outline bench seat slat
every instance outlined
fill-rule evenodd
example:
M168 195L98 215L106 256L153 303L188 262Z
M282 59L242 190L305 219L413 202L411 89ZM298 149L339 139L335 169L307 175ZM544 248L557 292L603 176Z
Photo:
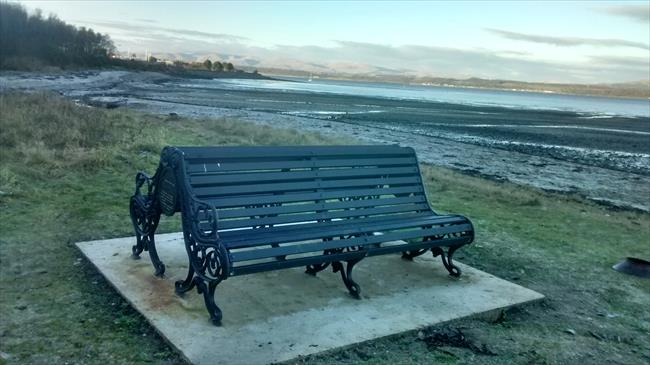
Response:
M463 223L467 220L456 216L438 216L427 213L406 214L401 217L372 217L361 220L349 220L309 223L300 225L280 226L255 230L246 230L225 232L221 234L224 245L230 249L263 245L303 241L316 238L334 237L371 232L375 232L421 226Z
M244 275L272 270L280 268L288 268L299 267L312 264L325 263L330 263L336 261L343 261L361 257L358 252L346 252L341 254L323 255L296 258L289 260L258 263L236 267L233 270L233 275ZM447 238L442 240L430 241L409 245L408 250L426 249L434 247L460 245L468 242L467 237L460 237L458 238ZM389 246L376 248L372 247L366 252L366 256L373 256L404 251L405 247L401 245L399 246Z
M367 236L358 237L328 241L289 245L278 247L260 249L256 249L240 252L232 252L231 256L234 262L263 259L264 258L270 258L278 256L302 254L313 252L317 252L325 250L373 244L398 240L414 239L419 238L437 235L445 235L451 233L459 233L468 232L472 227L468 224L454 225L399 232L388 232L381 235ZM404 243L403 249L407 249L408 243ZM418 226L409 225L408 227L418 228ZM389 230L388 227L383 230Z
M337 231L339 228L347 226L358 226L360 221L352 219L350 220L341 219L321 222L308 222L300 224L284 225L254 229L230 230L219 232L221 240L229 247L238 248L234 244L239 241L245 241L249 242L253 239L266 235L273 235L279 232L290 235L300 231L327 230ZM441 224L450 223L459 221L459 217L454 215L435 215L430 212L423 212L419 213L410 213L407 215L403 215L399 218L406 219L428 217L435 217L441 221ZM395 221L396 217L384 216L378 216L374 217L364 218L364 222L369 225L376 224L380 225L392 220Z

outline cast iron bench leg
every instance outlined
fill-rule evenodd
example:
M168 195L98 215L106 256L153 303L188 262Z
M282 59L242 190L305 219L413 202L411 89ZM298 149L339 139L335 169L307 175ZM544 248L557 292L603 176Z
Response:
M132 257L138 260L142 251L148 251L151 260L155 270L155 275L159 277L163 277L165 270L165 266L158 256L155 244L155 234L161 215L159 211L154 211L143 202L144 201L133 196L130 206L131 217L136 235L136 244L132 248Z
M155 276L163 277L165 270L165 266L158 256L155 244L154 234L152 233L150 237L149 236L148 249L149 255L155 270Z
M451 276L458 277L461 275L461 270L457 266L453 264L452 259L454 252L461 246L453 246L449 247L447 253L444 252L443 248L439 247L435 247L431 249L433 257L441 256L443 264L448 271Z
M198 293L203 295L206 308L210 316L210 319L214 325L221 326L222 312L216 304L214 296L217 285L222 281L220 279L206 280L196 275L191 261L187 276L185 280L180 280L175 282L175 290L176 294L182 297L185 293L196 287Z
M221 325L222 316L222 312L216 304L214 297L216 287L220 283L220 279L212 280L205 280L195 274L195 271L190 261L189 266L188 273L185 280L180 280L175 282L175 290L176 294L182 297L185 293L196 287L198 293L203 295L206 308L208 310L212 323L217 326Z
M175 282L175 291L177 295L182 296L187 292L193 289L196 284L194 280L194 275L195 271L190 261L188 264L189 268L188 269L188 273L185 280L180 280Z
M340 272L343 281L352 296L357 299L361 299L360 294L361 290L359 285L352 279L352 268L362 259L360 258L346 261L345 271L342 263L337 261L332 263L332 267L334 272Z
M434 257L441 256L443 264L448 271L451 276L458 277L461 275L461 270L457 266L453 264L452 259L453 255L456 250L462 246L453 246L449 247L446 254L442 247L434 247L430 249ZM419 249L412 251L406 251L402 252L402 258L411 261L416 257L421 255L427 252L427 249ZM422 238L423 243L424 242L437 240L442 238L442 236L430 236ZM425 226L424 229L431 228L431 226Z
M221 326L222 312L216 304L214 296L217 285L223 280L227 278L228 269L224 265L226 258L226 251L213 247L199 245L195 240L187 227L187 223L184 220L184 239L189 262L186 278L175 282L175 293L181 297L187 292L196 287L198 293L203 295L206 308L214 325Z
M221 325L222 316L222 312L215 302L214 297L215 290L219 282L220 281L208 281L207 283L202 279L198 277L195 277L194 280L197 290L199 294L203 294L206 307L210 315L210 319L214 325L219 326Z

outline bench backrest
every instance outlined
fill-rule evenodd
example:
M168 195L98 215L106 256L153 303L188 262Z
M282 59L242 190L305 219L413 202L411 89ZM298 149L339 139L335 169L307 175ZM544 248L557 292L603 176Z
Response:
M219 229L256 228L276 225L386 215L419 215L431 211L426 198L414 149L396 146L293 146L289 147L177 147L183 153L187 179L194 196L212 204L218 209Z

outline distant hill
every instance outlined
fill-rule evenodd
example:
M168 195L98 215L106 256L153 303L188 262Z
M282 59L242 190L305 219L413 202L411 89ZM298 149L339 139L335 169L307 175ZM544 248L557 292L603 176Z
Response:
M642 80L633 82L610 84L572 84L527 82L508 80L499 80L475 78L461 79L434 77L424 77L384 73L378 75L324 72L319 73L297 70L289 70L278 68L269 68L259 67L259 71L267 75L302 77L316 76L327 79L375 82L381 82L443 87L479 88L516 91L599 96L633 98L650 98L650 80Z

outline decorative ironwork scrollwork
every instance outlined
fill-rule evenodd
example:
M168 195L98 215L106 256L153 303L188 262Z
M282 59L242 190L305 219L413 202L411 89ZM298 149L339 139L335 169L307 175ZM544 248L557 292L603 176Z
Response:
M402 252L402 257L403 259L411 261L416 257L420 256L425 253L430 249L420 249L405 251ZM426 242L440 239L443 236L427 236L422 238L422 242ZM422 229L430 229L433 227L429 225L430 226L423 226Z
M222 317L222 313L215 301L214 296L217 285L228 277L230 273L230 263L226 249L218 242L218 235L216 229L216 223L213 227L214 231L197 240L199 238L189 226L195 226L197 222L188 222L189 219L184 212L183 218L184 236L185 245L189 260L189 266L186 278L175 283L176 293L181 296L195 287L198 293L203 295L206 307L214 324L219 325ZM216 237L212 243L201 243L200 240L207 236L212 237ZM197 213L196 209L193 213Z
M130 200L129 208L131 220L134 228L136 239L136 244L132 248L132 257L138 259L143 251L148 251L157 276L162 276L165 271L165 266L159 258L155 245L155 232L160 219L160 212L155 201L155 197L153 192L154 180L141 171L136 176L136 186L134 194ZM147 184L147 194L143 195L140 190L145 183Z
M213 205L195 198L192 196L188 207L191 212L192 222L191 228L193 233L199 241L206 241L213 242L219 239L218 232L218 213L216 207ZM182 219L186 219L185 215Z
M314 276L319 272L325 270L330 264L330 262L326 262L322 263L312 264L306 266L305 274L306 273ZM324 250L323 254L325 255L329 255L337 253L341 253L342 249L327 249L329 250ZM324 243L325 242L331 241L334 239L330 237L327 238L323 238Z
M444 266L448 271L451 276L458 277L462 274L460 268L453 264L452 258L454 253L460 246L452 246L448 248L447 252L444 251L443 247L439 246L430 248L434 258L440 256ZM461 232L453 232L451 233L436 235L431 235L422 238L422 242L434 241L451 238L456 238L464 236L465 233ZM410 260L425 253L430 250L425 248L426 249L421 249L406 251L402 252L402 259ZM431 229L433 226L424 226L423 229Z
M365 255L353 259L345 260L346 265L344 267L343 263L339 261L327 262L316 264L307 265L305 273L316 276L315 275L319 272L327 268L331 264L334 273L339 272L346 287L352 296L360 300L361 287L352 279L352 270L355 265L362 260ZM361 246L350 246L348 247L328 249L323 252L323 255L329 255L340 254L346 252L360 252L365 250L365 247ZM332 241L334 238L326 238L322 241Z

